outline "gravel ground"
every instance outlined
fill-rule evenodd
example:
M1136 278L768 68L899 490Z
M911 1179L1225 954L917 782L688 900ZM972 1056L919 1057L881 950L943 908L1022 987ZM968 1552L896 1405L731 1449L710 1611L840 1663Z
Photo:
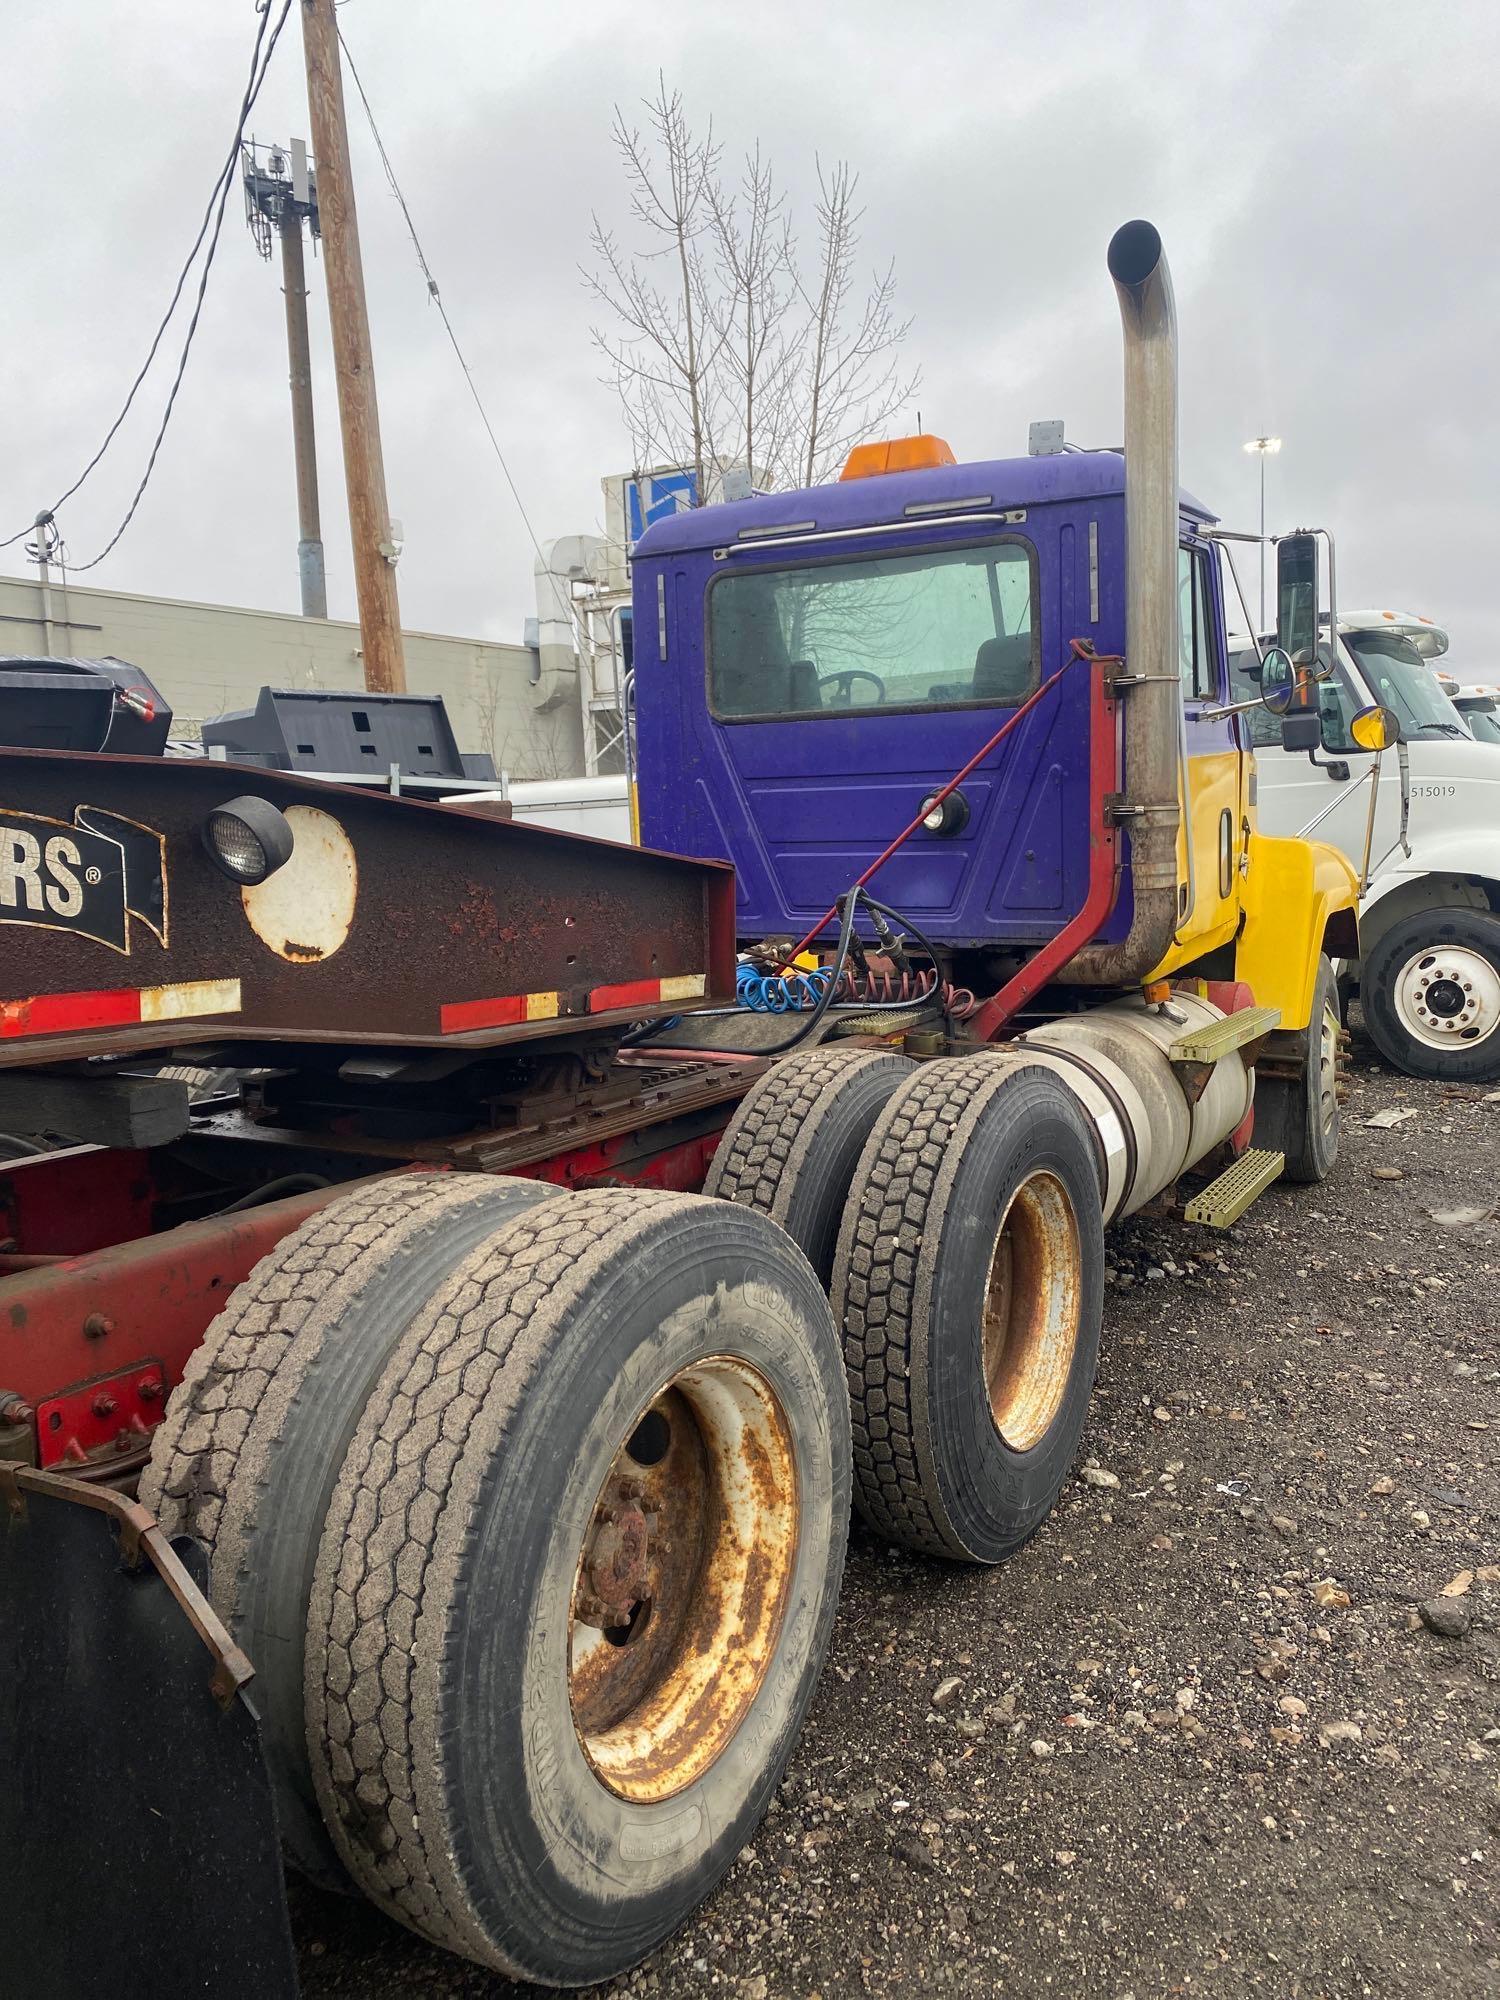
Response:
M1500 1325L1499 1106L1478 1090L1393 1077L1359 1043L1341 1163L1322 1189L1274 1188L1226 1238L1168 1220L1130 1224L1113 1236L1104 1353L1083 1460L1054 1517L1020 1557L996 1573L908 1559L855 1528L835 1645L811 1719L771 1815L718 1894L645 1966L601 1992L759 2000L933 1991L1028 1996L1500 1995ZM428 1948L365 1907L294 1890L294 1917L307 1995L519 1995L523 1990ZM1362 1122L1385 1106L1416 1113L1389 1131Z

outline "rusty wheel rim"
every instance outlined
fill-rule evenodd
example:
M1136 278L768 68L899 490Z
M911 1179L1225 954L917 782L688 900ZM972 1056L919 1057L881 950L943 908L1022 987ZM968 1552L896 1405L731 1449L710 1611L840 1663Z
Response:
M714 1355L678 1372L634 1421L599 1491L576 1566L569 1630L570 1699L576 1734L597 1776L615 1795L644 1804L670 1797L701 1778L728 1746L766 1677L776 1652L797 1551L799 1512L795 1457L785 1411L766 1377L740 1358Z
M1047 1434L1061 1409L1072 1369L1080 1317L1082 1251L1077 1218L1071 1198L1056 1175L1039 1170L1017 1187L1001 1219L992 1254L984 1304L982 1345L985 1380L994 1425L1008 1447L1018 1452L1030 1450Z

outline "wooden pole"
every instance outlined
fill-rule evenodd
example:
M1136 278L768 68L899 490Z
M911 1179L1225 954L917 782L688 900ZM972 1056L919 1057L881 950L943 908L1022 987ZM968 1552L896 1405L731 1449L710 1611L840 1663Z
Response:
M313 156L317 162L318 198L341 425L351 537L362 642L365 686L374 692L405 692L406 684L401 627L379 429L378 410L342 89L334 0L301 0Z

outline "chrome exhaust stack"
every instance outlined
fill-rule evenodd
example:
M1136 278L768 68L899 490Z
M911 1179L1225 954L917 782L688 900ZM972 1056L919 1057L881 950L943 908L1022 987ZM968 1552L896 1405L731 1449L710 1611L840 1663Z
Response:
M1057 975L1062 982L1128 986L1142 981L1170 947L1178 915L1179 739L1178 448L1178 345L1172 284L1160 237L1153 224L1138 220L1122 225L1110 242L1107 262L1119 300L1124 342L1124 438L1127 575L1124 713L1124 779L1133 905L1131 928L1120 943L1087 945Z

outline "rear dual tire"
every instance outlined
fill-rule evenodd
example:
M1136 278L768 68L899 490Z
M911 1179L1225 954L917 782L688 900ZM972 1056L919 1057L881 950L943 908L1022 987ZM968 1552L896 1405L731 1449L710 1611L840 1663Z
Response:
M847 1401L829 1308L804 1258L766 1220L693 1197L624 1190L566 1196L532 1183L445 1179L443 1198L408 1176L336 1202L264 1260L215 1326L160 1435L145 1489L171 1527L209 1543L212 1592L255 1664L273 1780L298 1864L356 1883L417 1932L496 1970L556 1985L590 1984L623 1970L662 1941L728 1868L770 1801L813 1693L834 1617L847 1527L850 1473ZM390 1207L405 1201L436 1222L435 1199L447 1220L428 1230ZM454 1236L490 1208L476 1242Z
M1000 1563L1026 1543L1054 1505L1074 1459L1087 1415L1098 1355L1104 1266L1100 1188L1092 1143L1077 1103L1059 1078L976 1054L924 1064L893 1096L866 1144L840 1231L831 1302L842 1329L853 1424L856 1503L862 1516L884 1537L927 1553L973 1563Z
M829 1287L843 1211L867 1138L888 1102L916 1067L911 1059L888 1049L848 1049L836 1045L791 1055L772 1065L741 1101L716 1151L702 1192L768 1214L804 1252L824 1287Z
M307 1712L319 1798L347 1868L380 1905L430 1938L504 1973L556 1984L588 1983L635 1962L678 1925L726 1871L765 1810L812 1697L836 1606L849 1504L847 1410L828 1308L804 1260L760 1218L692 1197L614 1191L574 1197L515 1222L410 1329L361 1421L323 1538L309 1625ZM699 1547L674 1576L686 1523L672 1530L645 1616L614 1650L623 1679L611 1695L594 1665L609 1633L578 1655L579 1619L599 1565L579 1556L621 1456L665 1407L671 1436L698 1431L698 1462L723 1479L714 1549ZM671 1528L671 1479L652 1489L660 1438L640 1445L638 1506ZM644 1692L621 1721L634 1647L649 1648L659 1625L670 1643L646 1659ZM707 1444L740 1424L756 1443L736 1474ZM420 1612L393 1623L392 1593ZM389 1450L393 1428L416 1448ZM645 1534L647 1564L662 1528Z
M556 1194L547 1184L497 1177L411 1174L368 1185L321 1209L277 1244L230 1297L191 1358L153 1443L140 1494L169 1534L196 1537L209 1553L211 1600L257 1669L254 1689L285 1849L299 1870L323 1887L348 1889L314 1799L302 1720L303 1638L318 1540L356 1423L393 1347L415 1315L469 1253L513 1216Z
M853 1428L855 1499L860 1514L882 1537L922 1552L975 1563L1001 1562L1025 1544L1055 1503L1082 1437L1097 1359L1103 1286L1101 1194L1093 1144L1075 1099L1058 1077L985 1052L918 1065L885 1051L820 1049L778 1062L748 1093L720 1145L706 1190L769 1214L793 1235L827 1283L843 1342Z

